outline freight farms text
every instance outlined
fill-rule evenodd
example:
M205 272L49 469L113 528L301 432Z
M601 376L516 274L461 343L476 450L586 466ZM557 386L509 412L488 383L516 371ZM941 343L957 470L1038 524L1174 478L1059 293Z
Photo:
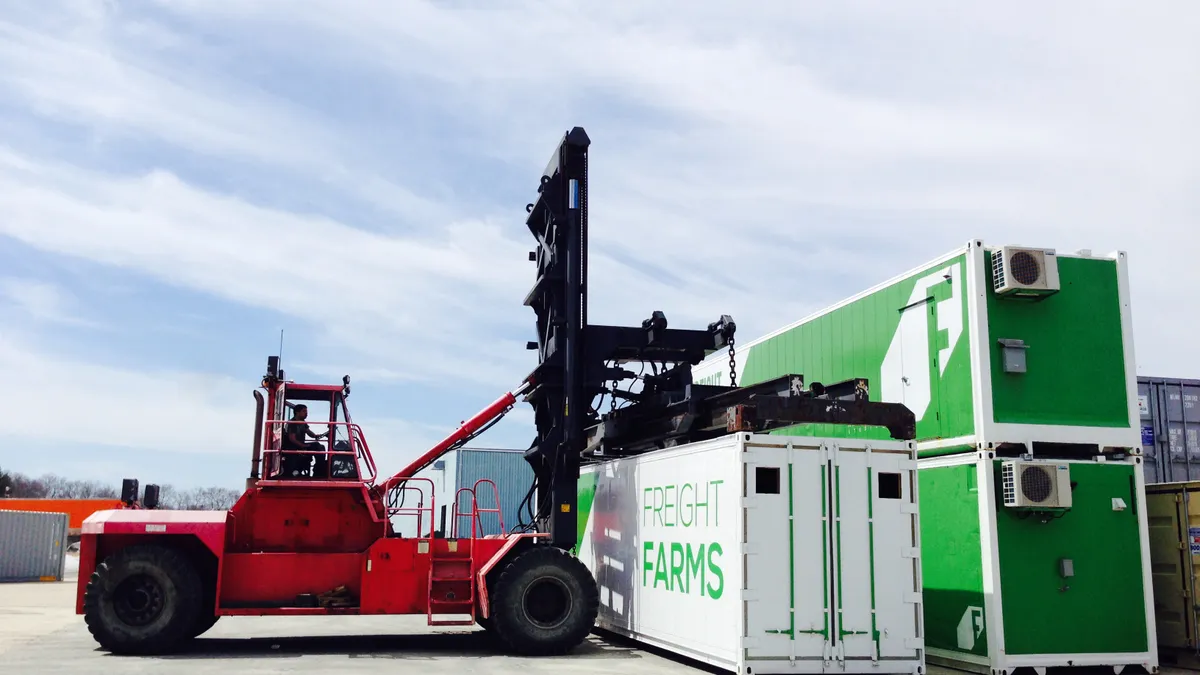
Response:
M723 550L720 543L711 540L698 543L664 540L645 540L643 546L643 586L717 599L722 596L724 585L724 574L720 566ZM719 523L718 498L721 479L699 483L689 483L644 488L643 493L643 532L650 528L681 528L695 530L717 530ZM681 533L680 538L694 539L705 536L701 532L689 537Z

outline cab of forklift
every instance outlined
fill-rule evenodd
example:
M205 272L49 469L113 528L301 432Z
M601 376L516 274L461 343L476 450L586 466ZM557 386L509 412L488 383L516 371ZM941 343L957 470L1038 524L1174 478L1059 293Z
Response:
M335 481L360 481L359 457L365 449L360 429L351 422L346 402L349 386L347 375L342 385L316 385L279 382L272 394L273 402L271 418L266 422L269 432L264 440L265 478L276 480Z

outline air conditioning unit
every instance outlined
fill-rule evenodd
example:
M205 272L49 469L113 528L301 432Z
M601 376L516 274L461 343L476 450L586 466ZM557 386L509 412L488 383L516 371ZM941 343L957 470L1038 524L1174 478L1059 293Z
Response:
M1064 463L1018 461L1003 461L1001 474L1003 502L1006 507L1029 509L1067 509L1071 507L1072 499L1069 465Z
M994 252L992 258L993 286L995 293L1006 296L1040 298L1059 292L1060 285L1055 249L1043 249L1005 246Z

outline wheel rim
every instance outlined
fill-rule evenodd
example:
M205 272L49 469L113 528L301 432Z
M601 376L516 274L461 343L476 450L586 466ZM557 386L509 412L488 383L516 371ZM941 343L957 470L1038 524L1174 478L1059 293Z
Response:
M542 629L556 628L566 622L573 606L573 598L567 586L559 579L547 576L536 579L527 586L522 598L522 609L527 620Z
M162 612L165 604L163 590L156 580L146 575L136 575L122 581L115 590L113 596L114 611L123 623L133 626L144 626L155 620Z

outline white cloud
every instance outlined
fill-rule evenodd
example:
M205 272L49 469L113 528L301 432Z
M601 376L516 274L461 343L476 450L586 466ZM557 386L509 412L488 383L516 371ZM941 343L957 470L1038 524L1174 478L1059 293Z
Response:
M28 339L6 331L0 335L0 368L10 386L0 389L0 406L6 411L4 429L16 440L26 438L93 446L102 454L107 446L160 450L167 452L244 452L248 447L254 419L246 384L218 375L184 372L169 369L133 371L76 360L62 354L46 353L30 346Z
M213 457L212 464L172 477L168 482L189 485L211 480L224 485L235 486L248 468L253 436L254 404L249 392L255 385L217 374L167 368L134 370L79 360L32 346L28 337L7 331L0 333L0 369L7 385L0 389L0 408L6 410L4 428L10 439L0 457L0 463L7 467L28 465L78 477L85 466L111 473L114 467L135 468L127 464L127 452L152 451L155 455L189 453ZM389 476L453 430L426 423L352 412L353 420L363 428L380 475ZM74 446L83 449L89 458L69 463L17 456L24 440L48 447Z
M12 304L20 311L35 321L56 324L64 324L78 326L95 326L96 324L79 316L72 297L56 285L31 278L0 278L0 298Z
M1190 189L1200 177L1200 90L1187 84L1200 80L1199 14L1189 2L1152 9L1089 3L1043 11L1031 22L1026 8L949 9L941 3L762 4L753 14L719 3L616 4L599 8L519 6L465 10L440 3L347 2L331 13L323 2L161 2L174 29L118 12L68 16L73 32L52 31L50 18L4 23L0 81L16 103L42 118L82 125L113 145L145 138L225 162L251 161L285 185L323 184L326 198L368 201L404 216L393 232L366 232L351 208L321 218L304 213L303 200L280 206L246 188L233 197L189 179L173 155L157 157L163 170L142 175L80 168L21 145L0 161L0 232L41 250L95 260L234 301L324 322L334 344L354 346L357 352L329 362L340 372L368 359L382 376L419 383L506 388L528 370L533 313L519 304L533 277L522 210L561 131L581 123L592 135L592 320L628 324L662 308L675 326L699 326L730 312L747 340L975 238L998 243L1130 251L1141 370L1200 377L1192 346L1200 321L1189 312L1200 207ZM449 167L438 149L501 164L528 189L516 196L491 185L475 161ZM335 82L373 115L347 123L317 108ZM218 29L239 56L255 55L253 69L190 37L181 25ZM281 62L335 67L289 92L275 83L290 74ZM419 102L439 112L438 124L390 116ZM435 199L408 183L454 185ZM414 138L402 148L376 143L382 135ZM404 104L383 104L363 92L389 92Z

